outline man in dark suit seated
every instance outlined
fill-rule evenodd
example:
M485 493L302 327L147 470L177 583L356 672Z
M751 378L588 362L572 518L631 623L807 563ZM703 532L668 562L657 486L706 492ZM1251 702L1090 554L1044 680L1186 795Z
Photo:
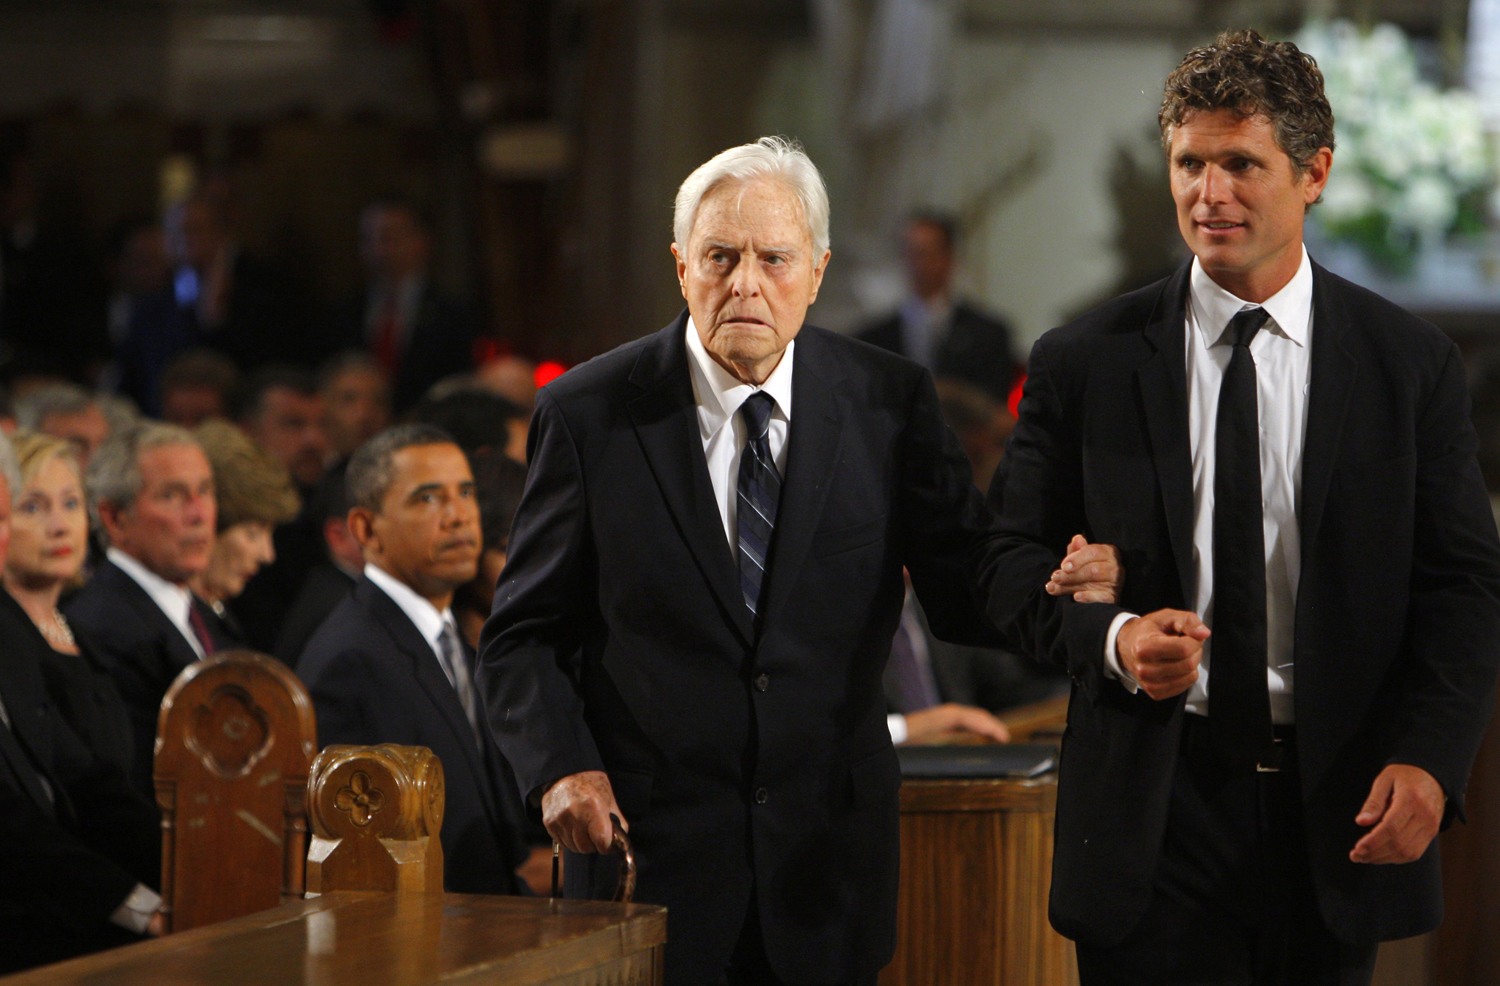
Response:
M439 289L431 277L430 266L432 247L430 230L417 207L409 201L389 197L368 204L360 216L360 253L368 281L362 296L349 301L333 314L331 344L334 350L362 347L372 354L389 375L393 407L399 413L413 405L435 383L451 375L473 371L477 323L467 304Z
M445 888L455 893L519 893L516 870L525 858L520 803L512 776L482 722L473 680L473 651L462 641L450 607L455 590L475 578L480 551L479 509L469 464L460 448L442 431L427 425L400 425L378 434L357 451L348 465L349 528L364 549L365 568L351 595L341 602L309 640L296 666L315 704L320 745L395 743L430 747L444 764L446 800L441 836L445 857Z
M857 330L855 337L906 357L930 369L936 377L950 377L970 382L1000 401L1005 401L1017 378L1019 369L1012 346L1012 331L1004 321L984 311L954 293L953 282L956 268L957 226L954 217L934 211L918 211L909 218L903 234L903 255L910 292L897 310Z
M157 887L160 867L160 818L153 804L134 790L122 770L95 757L49 701L41 667L50 657L44 639L32 631L28 616L8 593L0 592L0 637L7 645L0 667L0 842L5 848L0 854L0 974L83 954L163 932ZM9 544L10 488L20 480L9 442L0 436L0 563Z
M212 553L217 511L211 466L193 434L176 426L142 421L111 435L93 457L86 478L91 514L107 545L107 560L63 607L72 629L112 675L134 726L135 758L132 780L141 792L152 794L152 760L160 702L182 669L226 643L213 638L206 619L188 586L189 579L205 570Z
M1466 781L1488 716L1500 654L1500 544L1477 463L1460 352L1437 328L1313 263L1302 242L1305 213L1320 199L1335 159L1333 115L1315 62L1293 45L1239 30L1188 53L1166 82L1159 120L1180 232L1195 257L1169 278L1120 297L1045 335L1034 348L1018 421L990 496L1003 512L988 609L1020 649L1070 671L1072 690L1059 781L1050 920L1076 942L1082 983L1369 983L1378 941L1428 932L1442 917L1441 876L1434 836L1462 812ZM1058 550L1077 534L1117 548L1126 568L1117 603L1082 604L1052 595Z

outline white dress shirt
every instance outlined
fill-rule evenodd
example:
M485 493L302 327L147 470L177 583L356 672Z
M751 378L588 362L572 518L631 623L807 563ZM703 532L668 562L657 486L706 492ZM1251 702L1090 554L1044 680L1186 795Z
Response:
M686 327L688 360L703 448L714 493L731 553L738 555L737 504L739 461L747 440L745 424L738 412L745 400L758 391L767 392L775 404L769 423L768 442L778 473L785 477L788 433L792 408L792 380L795 339L788 343L778 364L763 384L757 387L739 381L713 359L703 345L693 321L689 316Z
M169 582L148 569L138 560L115 547L109 547L106 552L107 558L128 575L140 586L180 632L201 660L205 655L203 645L191 623L192 592L186 587Z
M745 424L738 412L745 400L759 390L770 394L775 404L768 426L768 440L777 471L785 477L790 418L792 411L792 380L795 340L789 341L777 366L759 388L739 381L709 356L690 315L685 328L688 361L702 443L715 498L731 554L738 557L737 504L739 462L747 440ZM908 733L905 717L890 714L887 725L894 743L904 742Z
M1296 595L1300 576L1300 534L1297 518L1311 369L1312 270L1304 248L1300 266L1288 284L1262 304L1271 318L1252 341L1250 349L1256 365L1267 599L1267 677L1274 723L1293 723L1294 668L1292 658ZM1213 561L1214 451L1219 388L1233 348L1223 336L1231 317L1250 306L1213 282L1195 258L1192 265L1184 336L1194 508L1193 571L1193 609L1213 629ZM1212 636L1205 645L1199 678L1186 695L1187 711L1207 715L1211 703ZM1134 693L1138 685L1120 668L1115 643L1119 628L1133 614L1122 614L1113 622L1106 644L1106 668Z
M442 637L446 626L454 621L450 609L439 610L429 601L421 596L407 585L377 566L367 562L363 571L370 581L390 597L414 625L418 632L427 643L451 684L455 684L452 671L448 668L443 658Z

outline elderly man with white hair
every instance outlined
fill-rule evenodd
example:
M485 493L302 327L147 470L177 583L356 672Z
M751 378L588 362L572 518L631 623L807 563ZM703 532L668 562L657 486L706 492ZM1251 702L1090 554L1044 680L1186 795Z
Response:
M551 834L567 848L569 895L607 895L615 864L594 854L609 848L614 814L628 830L639 868L636 899L668 905L668 983L871 983L893 954L898 860L898 765L887 726L881 679L902 605L905 566L939 634L978 640L986 632L972 599L972 554L990 523L962 452L941 423L931 377L911 361L804 323L829 262L828 199L818 171L799 146L765 137L722 153L691 173L678 192L672 253L686 308L666 328L579 366L539 392L530 440L531 471L481 647L480 675L491 729Z

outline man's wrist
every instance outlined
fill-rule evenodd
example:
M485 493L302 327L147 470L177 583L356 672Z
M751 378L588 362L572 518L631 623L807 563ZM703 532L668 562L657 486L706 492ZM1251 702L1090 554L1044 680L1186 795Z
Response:
M127 897L111 915L109 920L114 924L140 935L146 934L152 918L161 907L161 897L149 888L141 884L137 884Z
M1139 690L1139 682L1124 669L1118 653L1118 637L1125 624L1134 619L1138 618L1137 614L1126 611L1122 611L1115 616L1107 630L1104 648L1104 674L1119 681L1126 690L1133 694Z

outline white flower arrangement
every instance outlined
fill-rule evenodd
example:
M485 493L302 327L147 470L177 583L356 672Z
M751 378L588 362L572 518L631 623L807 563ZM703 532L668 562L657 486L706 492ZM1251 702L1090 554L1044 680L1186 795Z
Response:
M1478 99L1466 90L1441 90L1420 76L1416 55L1408 38L1397 26L1382 23L1365 32L1346 20L1307 25L1295 40L1299 47L1316 58L1325 78L1326 93L1334 110L1337 144L1331 177L1314 215L1329 237L1355 242L1373 261L1398 270L1410 267L1418 249L1450 235L1482 232L1495 182L1495 166Z

